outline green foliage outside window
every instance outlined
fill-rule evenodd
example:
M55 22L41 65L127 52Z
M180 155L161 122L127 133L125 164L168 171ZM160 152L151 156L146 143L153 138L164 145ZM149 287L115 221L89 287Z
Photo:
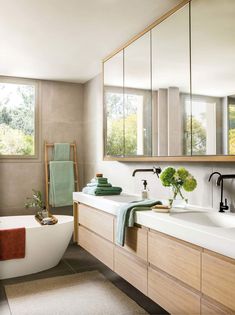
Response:
M186 121L185 132L187 134L187 138L185 142L185 154L187 155L191 155L191 140L192 142L192 146L193 150L192 154L197 155L205 155L206 153L206 129L203 125L197 118L193 117L191 122L191 116L188 116ZM191 123L192 125L192 140L191 137Z
M29 156L35 154L34 144L35 126L35 88L33 85L29 85L6 83L0 83L0 155L24 155Z
M229 146L229 154L231 155L235 155L235 106L234 104L230 104L232 105L229 105L228 109L229 127L229 135L228 133L229 140L228 138Z
M124 154L123 153L124 143L123 124L124 126L123 119L119 119L117 120L113 120L110 124L108 128L107 141L107 154L116 156ZM125 119L125 151L129 153L130 154L136 154L137 142L137 133L136 124L137 116L136 114L132 114Z
M137 120L136 95L130 94L126 94L125 103L125 120L124 118L123 95L120 93L109 92L105 94L106 98L107 116L107 136L106 151L107 155L120 156L125 154L130 155L135 155L137 150Z

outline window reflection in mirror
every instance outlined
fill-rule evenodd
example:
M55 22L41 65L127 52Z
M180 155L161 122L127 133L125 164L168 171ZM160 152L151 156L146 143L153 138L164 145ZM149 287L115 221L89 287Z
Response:
M104 64L104 117L105 139L104 143L105 147L105 154L112 156L124 156L124 113L123 90L123 50L108 60Z
M192 137L193 141L192 150L192 155L231 155L235 154L235 137L234 130L235 126L234 115L234 103L233 98L229 96L235 94L235 65L234 42L235 22L234 18L235 14L235 0L193 0L191 3L191 31L192 47L191 51L192 69Z
M135 156L152 156L151 145L152 130L151 115L151 79L150 40L150 31L124 49L124 112L125 120L124 118L125 141L125 155L128 156L134 155Z
M231 155L235 155L235 96L233 97L229 97L228 100L228 138L228 153Z

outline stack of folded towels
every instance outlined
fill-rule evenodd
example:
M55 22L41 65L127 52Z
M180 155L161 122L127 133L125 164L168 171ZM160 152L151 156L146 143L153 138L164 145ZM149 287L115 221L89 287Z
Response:
M102 174L96 174L96 177L92 179L90 183L88 183L86 187L83 188L82 192L88 194L99 196L108 195L118 195L122 192L122 188L113 186L109 183L107 178L104 178Z

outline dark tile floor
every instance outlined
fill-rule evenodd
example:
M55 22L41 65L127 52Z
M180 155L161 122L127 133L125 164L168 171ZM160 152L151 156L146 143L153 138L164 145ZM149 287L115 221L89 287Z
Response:
M38 279L60 276L81 272L95 270L99 271L117 287L122 291L126 293L129 297L135 301L150 314L155 315L164 315L168 313L136 289L123 279L113 272L98 260L83 249L76 245L71 244L68 248L59 264L55 267L45 271L30 275L21 277L8 279L0 281L0 315L11 315L6 296L4 288L4 285L30 281Z

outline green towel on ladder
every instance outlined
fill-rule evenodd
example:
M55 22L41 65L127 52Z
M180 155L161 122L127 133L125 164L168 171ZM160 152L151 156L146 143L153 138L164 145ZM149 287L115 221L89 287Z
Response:
M54 156L53 160L56 161L69 161L70 159L70 144L68 143L55 143L54 148Z
M73 205L73 198L72 196L75 189L74 180L74 168L73 161L49 161L50 177L50 191L49 198L50 204L54 207Z
M142 211L151 210L151 206L152 207L157 204L162 204L161 201L151 200L147 199L147 200L136 201L126 204L119 209L118 211L117 218L116 239L116 243L120 245L120 246L124 246L125 234L125 228L134 226L134 216L136 211Z

